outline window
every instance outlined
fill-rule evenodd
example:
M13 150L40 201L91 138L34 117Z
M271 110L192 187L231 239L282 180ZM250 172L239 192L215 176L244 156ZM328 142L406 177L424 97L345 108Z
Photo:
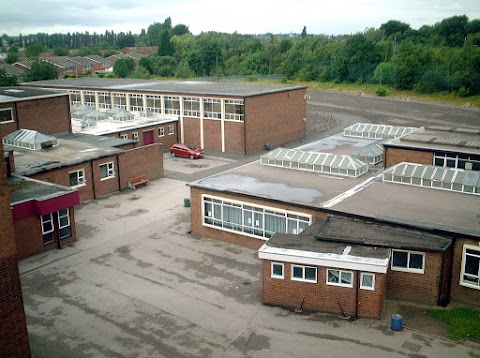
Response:
M271 276L272 278L283 279L284 277L284 264L282 263L271 262Z
M353 272L351 271L347 271L331 269L327 269L327 279L326 284L329 285L348 287L353 287Z
M161 107L162 109L161 102L161 96L146 95L146 102L147 102L146 106L146 110L152 112L157 113L161 113Z
M165 135L165 129L164 127L160 127L159 130L159 135L160 137Z
M115 176L114 169L114 165L115 164L112 162L102 164L99 166L100 170L100 179L103 180L111 178Z
M203 196L203 224L227 231L240 232L250 236L265 238L269 238L276 232L286 233L287 232L299 234L310 225L310 217L299 215L295 213L279 209L263 207L255 207L242 202L222 200L218 198Z
M43 239L43 244L46 245L51 243L55 241L54 228L53 218L52 214L48 214L46 215L42 215L41 218L42 231Z
M291 279L295 281L302 281L316 283L317 281L317 268L315 267L304 266L296 265L292 265L292 272Z
M198 98L191 98L187 97L183 99L184 111L184 116L195 117L200 117L200 99Z
M370 290L374 290L375 282L375 274L373 273L368 273L362 272L361 274L360 283L360 287L361 289Z
M14 121L13 118L13 113L11 108L8 108L4 109L0 109L0 123L9 123Z
M59 227L60 239L64 239L71 236L71 228L70 223L69 208L61 210L58 213L58 219Z
M110 94L107 92L99 92L98 95L98 100L99 108L107 109L107 110L111 108L111 101Z
M225 119L231 120L242 121L244 117L244 102L241 100L225 100Z
M70 101L71 105L81 104L81 96L80 91L69 91L69 93Z
M480 171L480 156L478 155L454 154L450 153L436 152L434 155L434 165L437 166L451 168Z
M95 107L95 92L86 91L84 94L84 104L93 107Z
M75 171L69 172L69 177L70 187L74 187L85 186L86 182L85 177L85 173L84 169L80 169Z
M180 104L179 97L173 96L166 96L165 98L164 96L165 108L165 112L166 114L170 114L179 115L180 113Z
M120 135L120 138L123 139L128 139L128 134L124 134Z
M133 132L132 135L132 139L137 141L140 139L138 139L139 137L138 132Z
M126 110L127 109L126 94L124 93L112 93L114 107L119 107Z
M425 257L424 253L399 250L393 250L393 255L392 262L391 266L392 270L399 271L405 271L419 273L424 273L424 265Z
M130 107L132 111L135 111L140 112L144 110L143 99L143 95L131 94L129 95L130 99Z
M168 128L168 135L173 135L174 133L174 127L173 125L169 125Z
M221 99L205 98L207 99L203 99L204 107L204 117L209 118L221 119Z
M480 290L480 246L464 245L463 249L462 264L461 268L460 285Z

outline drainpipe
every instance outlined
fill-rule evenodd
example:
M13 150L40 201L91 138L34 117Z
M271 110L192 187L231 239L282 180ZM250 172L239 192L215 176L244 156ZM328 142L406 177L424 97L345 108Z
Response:
M245 106L246 108L245 97L244 100L244 115L243 119L244 127L244 154L247 155L247 143L246 126L247 122L246 119Z
M96 195L95 182L94 176L93 161L90 162L91 166L91 176L92 184L93 194L94 198L92 199L96 199Z
M119 158L119 154L117 154L116 159L117 157L116 163L117 161L117 169L118 185L119 191L122 191L121 183L120 172Z
M17 103L15 101L14 105L15 117L17 126L17 130L21 129L20 128L18 113L17 107Z
M358 271L356 271L356 296L355 313L355 319L358 319L359 303L358 297L359 295L360 276L360 272Z

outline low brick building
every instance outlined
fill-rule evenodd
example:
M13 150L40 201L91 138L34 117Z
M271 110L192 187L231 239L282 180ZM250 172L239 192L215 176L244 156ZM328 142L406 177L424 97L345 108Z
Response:
M250 154L265 149L266 145L274 147L303 138L306 132L305 122L307 109L306 102L306 87L256 84L189 81L165 81L89 78L80 78L71 80L38 81L28 85L69 92L72 105L85 104L99 111L107 111L114 108L121 108L139 117L145 112L150 112L159 120L174 120L176 124L177 141L189 143L203 149L229 153Z

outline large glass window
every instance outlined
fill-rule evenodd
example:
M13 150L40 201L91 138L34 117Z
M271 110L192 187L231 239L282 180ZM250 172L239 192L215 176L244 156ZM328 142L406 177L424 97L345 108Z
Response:
M126 110L127 109L126 94L124 93L112 93L113 99L113 103L114 107L118 107L122 108Z
M115 176L114 167L114 163L112 162L108 162L110 163L105 163L100 165L99 167L100 171L100 179L102 180L111 178Z
M436 152L434 155L434 165L442 167L463 169L480 171L480 156L478 155L455 154L451 153Z
M81 96L80 91L69 91L70 101L71 105L81 104Z
M161 96L149 95L146 96L147 106L146 110L152 112L157 113L161 113L162 106L161 101Z
M75 187L84 186L86 183L85 177L85 173L84 169L80 169L75 171L69 172L69 179L70 185L71 187Z
M288 228L288 232L298 234L310 225L310 217L299 215L295 213L273 208L261 207L256 207L239 202L218 199L205 196L203 198L203 221L205 225L209 225L229 231L233 231L264 238L269 238L276 232L286 233Z
M43 244L46 245L51 243L55 241L54 229L53 216L52 214L48 214L46 215L42 215L41 218L42 231L43 239Z
M60 239L64 239L71 236L71 227L70 223L69 208L61 210L58 213L59 231L60 235Z
M203 98L204 108L204 117L206 118L210 118L221 119L221 100L219 99L209 98L205 98L204 100Z
M144 111L143 96L143 95L134 94L130 94L130 107L132 111L136 111L139 112Z
M109 93L107 92L102 92L98 93L98 102L99 108L107 109L107 110L111 108L111 98Z
M164 96L165 108L165 114L170 114L179 115L180 113L180 102L179 97L173 96L166 96L165 98Z
M327 279L326 283L327 285L331 285L349 287L353 287L353 272L351 271L347 271L332 269L327 269Z
M302 281L316 283L317 281L317 268L308 266L292 265L292 270L291 279L295 281Z
M200 117L200 100L199 98L195 98L185 97L183 100L183 106L184 116L195 117Z
M244 118L244 101L242 100L225 100L225 119L230 120L242 121Z
M420 252L415 252L400 250L393 250L392 264L391 265L392 270L401 271L406 271L420 273L424 273L424 268L425 254Z
M95 107L95 92L87 91L85 92L84 93L84 104L93 107Z
M463 249L462 264L460 282L461 285L480 290L480 246L464 245Z

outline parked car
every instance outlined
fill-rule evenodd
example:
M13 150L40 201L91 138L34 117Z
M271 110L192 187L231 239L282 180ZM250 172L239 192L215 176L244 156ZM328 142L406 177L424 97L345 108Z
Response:
M193 159L197 159L203 157L204 153L205 152L201 149L191 145L189 145L182 143L177 143L173 145L172 145L170 149L171 155L173 157L183 157Z

